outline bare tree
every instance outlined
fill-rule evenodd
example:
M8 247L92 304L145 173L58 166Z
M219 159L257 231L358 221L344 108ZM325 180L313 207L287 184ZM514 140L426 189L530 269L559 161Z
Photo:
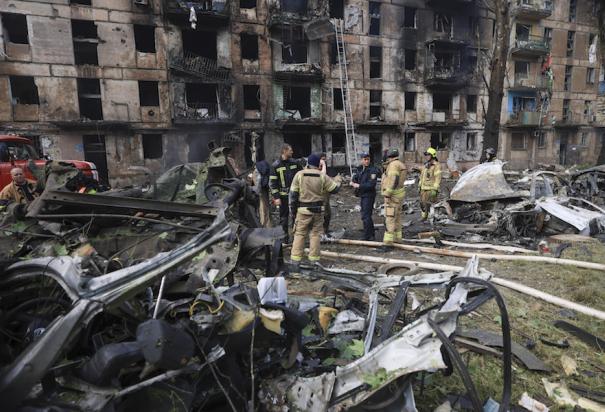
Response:
M489 100L487 110L485 117L485 125L481 160L485 159L485 148L492 147L497 150L499 141L500 125L500 119L502 107L502 102L504 94L504 81L507 69L507 63L510 44L510 33L512 24L511 15L511 2L508 0L486 0L486 7L494 17L495 21L495 29L492 55L489 63L490 73L489 83L487 87Z

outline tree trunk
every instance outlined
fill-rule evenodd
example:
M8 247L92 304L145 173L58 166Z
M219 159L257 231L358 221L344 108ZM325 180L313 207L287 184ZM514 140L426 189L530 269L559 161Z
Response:
M605 67L605 0L600 0L598 6L598 12L599 31L598 42L600 51L601 67ZM601 146L600 153L597 160L597 164L605 164L605 134L601 134ZM605 96L598 96L596 100L604 100Z
M504 81L506 74L506 68L510 42L511 22L509 0L493 0L495 16L495 34L492 60L490 63L490 78L488 92L489 101L485 121L485 125L481 160L485 160L485 149L490 148L498 149L500 126L500 120L504 90Z

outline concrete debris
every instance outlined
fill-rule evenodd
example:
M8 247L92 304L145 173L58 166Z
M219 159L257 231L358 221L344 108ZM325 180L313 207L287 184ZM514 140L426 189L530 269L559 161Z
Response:
M524 391L521 398L518 403L518 405L527 410L531 412L549 412L549 408L542 403L532 398Z

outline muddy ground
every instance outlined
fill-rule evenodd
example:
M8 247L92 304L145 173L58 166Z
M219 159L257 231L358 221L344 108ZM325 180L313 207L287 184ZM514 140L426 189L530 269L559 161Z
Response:
M605 338L605 322L567 310L504 288L498 287L506 302L511 324L513 340L522 345L534 345L531 351L553 369L551 373L531 372L515 360L513 367L512 403L516 404L523 392L545 403L554 411L572 410L556 405L547 397L541 379L546 378L552 382L564 381L568 384L574 383L594 390L605 391L605 348L599 350L582 342L568 333L553 326L553 322L560 319L566 320L600 337ZM479 265L502 278L513 280L557 296L601 310L605 310L605 272L542 263L483 260ZM419 411L430 411L442 403L448 394L463 394L465 390L461 380L455 371L451 377L439 372L418 376L413 388ZM500 399L502 388L501 360L495 357L466 351L459 347L481 397ZM332 217L331 230L346 229L345 238L358 239L362 237L360 213L353 210L359 201L348 186L332 198ZM322 249L340 252L396 258L463 266L467 259L423 254L398 250L384 252L368 247L348 246L333 244L323 244ZM496 332L500 332L500 317L496 304L492 301L460 320L463 327L484 329ZM563 252L561 257L593 262L605 263L605 245L595 240L591 242L574 244ZM414 233L431 230L429 223L420 223L417 203L411 202L412 209L404 215L404 237L415 237ZM322 264L374 272L379 265L369 263L322 258ZM292 279L288 286L293 291L317 291L321 289L320 282L306 279ZM577 375L566 376L560 363L563 354L577 361ZM555 341L568 340L570 348L562 349L543 344L539 338ZM417 291L416 295L428 303L433 295L442 296L442 291ZM377 240L383 237L383 220L376 212L373 219L379 227L376 233ZM405 201L415 200L415 191L412 187ZM379 196L375 205L382 204Z

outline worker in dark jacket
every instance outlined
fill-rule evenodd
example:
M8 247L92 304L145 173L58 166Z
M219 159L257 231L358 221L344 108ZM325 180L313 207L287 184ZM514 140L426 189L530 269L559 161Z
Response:
M289 244L289 205L288 198L291 184L294 177L298 171L303 170L299 163L292 159L293 153L292 147L288 144L283 144L280 159L276 160L272 165L269 183L273 200L273 204L279 207L280 223L286 235L284 242Z
M370 164L370 155L363 152L362 157L361 165L357 167L356 171L353 176L351 186L355 187L355 194L361 198L361 213L364 230L364 240L375 240L375 234L372 216L376 194L376 184L381 171Z

